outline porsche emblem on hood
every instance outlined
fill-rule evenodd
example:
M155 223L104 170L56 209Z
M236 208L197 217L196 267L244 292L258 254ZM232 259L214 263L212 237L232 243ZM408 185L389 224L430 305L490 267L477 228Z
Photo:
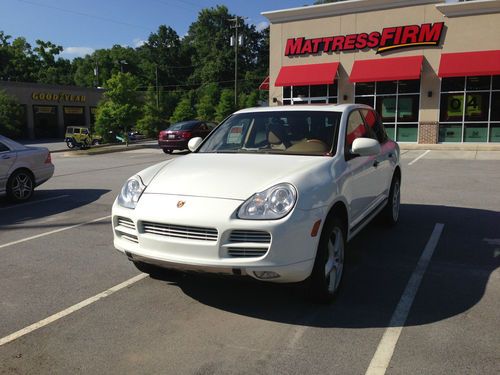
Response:
M186 202L181 200L177 202L177 208L182 208L184 206Z

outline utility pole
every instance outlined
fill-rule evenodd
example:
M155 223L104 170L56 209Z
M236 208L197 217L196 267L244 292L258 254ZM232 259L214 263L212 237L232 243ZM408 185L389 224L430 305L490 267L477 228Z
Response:
M236 17L228 20L234 22L234 24L231 28L235 29L235 38L231 37L230 45L235 47L235 69L234 90L234 101L236 109L238 106L238 46L243 44L242 36L238 37L238 30L242 25L239 24L240 17L236 15Z
M156 63L155 67L156 85L156 107L158 110L159 106L159 93L158 76L158 66Z

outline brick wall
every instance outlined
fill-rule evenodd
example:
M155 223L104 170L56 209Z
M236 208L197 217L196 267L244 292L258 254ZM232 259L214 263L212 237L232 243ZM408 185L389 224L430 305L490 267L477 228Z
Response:
M418 144L437 144L438 142L439 126L439 122L420 122L419 127L419 135Z

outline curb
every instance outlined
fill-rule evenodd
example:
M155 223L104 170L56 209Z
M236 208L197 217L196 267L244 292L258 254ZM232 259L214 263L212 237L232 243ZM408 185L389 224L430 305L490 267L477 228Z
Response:
M449 151L495 151L500 152L500 144L419 144L399 143L400 150L426 150Z
M76 150L72 151L68 150L63 150L51 151L51 153L56 152L64 152L64 156L68 157L75 156L88 156L105 154L112 153L130 151L141 149L150 148L154 149L158 148L159 149L158 145L129 145L128 147L124 146L104 146L97 148L86 150Z

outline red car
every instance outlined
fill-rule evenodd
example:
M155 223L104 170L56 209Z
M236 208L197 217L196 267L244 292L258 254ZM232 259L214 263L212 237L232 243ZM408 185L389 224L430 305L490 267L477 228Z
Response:
M197 120L190 120L173 124L168 128L159 132L158 143L165 153L172 153L173 150L183 150L188 148L188 143L191 138L198 137L204 138L212 131L216 124Z

